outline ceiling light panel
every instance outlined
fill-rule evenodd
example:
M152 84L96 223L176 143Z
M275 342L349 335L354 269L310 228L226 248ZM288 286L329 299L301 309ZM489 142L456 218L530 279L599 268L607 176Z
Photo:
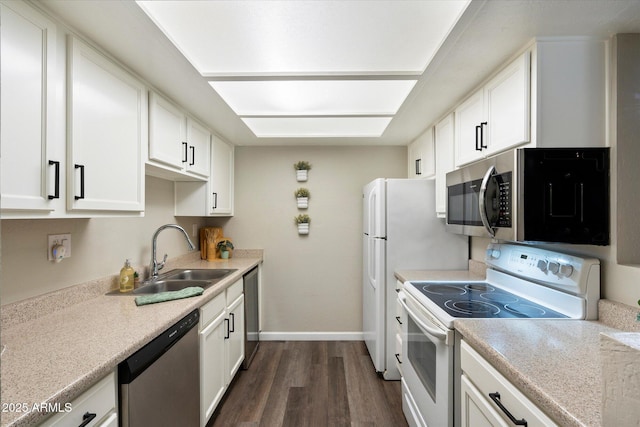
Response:
M413 74L421 74L438 48L468 4L469 0L381 1L188 1L139 1L138 3L203 76L255 75Z
M213 81L209 82L235 113L241 116L272 115L391 115L396 113L416 83L414 80L273 80L268 81Z
M285 117L278 118L265 117L246 117L242 119L245 123L257 137L283 138L296 137L377 137L381 136L391 120L391 117Z

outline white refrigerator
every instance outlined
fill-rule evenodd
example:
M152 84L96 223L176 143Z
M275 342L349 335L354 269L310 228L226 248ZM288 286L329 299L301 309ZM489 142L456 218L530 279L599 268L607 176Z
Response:
M364 339L376 370L387 380L401 379L396 365L395 348L396 297L394 272L398 270L467 270L469 254L468 237L446 232L444 219L437 217L435 211L435 184L433 180L406 179L387 179L379 178L366 185L363 189L363 329Z

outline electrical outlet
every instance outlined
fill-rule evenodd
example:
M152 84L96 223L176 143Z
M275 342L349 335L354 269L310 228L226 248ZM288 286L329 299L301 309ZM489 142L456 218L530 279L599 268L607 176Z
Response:
M66 234L48 235L48 244L47 248L48 254L48 260L52 261L56 261L56 258L54 257L53 250L55 246L60 245L64 246L64 254L61 258L69 258L71 255L71 233Z

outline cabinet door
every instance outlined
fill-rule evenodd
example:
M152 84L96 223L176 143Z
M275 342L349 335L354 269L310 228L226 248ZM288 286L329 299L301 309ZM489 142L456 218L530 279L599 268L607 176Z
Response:
M220 401L226 388L225 350L226 348L225 338L227 330L226 313L223 312L204 329L200 333L200 410L201 414L200 421L200 425L204 426L214 411L217 405Z
M244 319L244 296L240 295L227 309L228 314L229 332L227 342L227 384L229 384L240 367L244 359L245 330Z
M1 56L0 67L2 124L0 128L1 150L1 206L4 213L17 210L41 211L45 215L54 208L53 198L60 195L59 181L56 189L56 170L59 175L64 164L63 156L53 157L50 149L54 135L52 129L54 121L51 115L55 97L56 46L56 28L54 24L23 2L0 3L0 48Z
M455 163L457 167L477 160L484 156L483 151L484 147L481 145L486 145L486 139L481 137L483 133L482 124L484 121L484 95L483 90L479 90L461 104L455 111Z
M150 116L149 147L149 159L180 170L189 163L189 152L187 140L186 121L186 116L179 108L169 101L156 93L151 92L150 97L149 110Z
M432 178L435 173L434 143L433 138L433 128L431 127L422 134L414 141L409 145L409 178Z
M440 217L444 217L446 214L446 174L455 169L454 158L454 114L451 113L439 122L435 127L435 194L436 214Z
M144 210L144 193L143 144L147 144L147 91L143 84L114 63L90 47L74 38L69 40L68 92L68 152L67 205L69 210L140 211Z
M484 132L489 144L487 155L500 152L512 147L529 142L530 138L530 53L526 52L503 70L485 86L485 96L487 108L487 127Z
M508 427L508 425L490 405L488 401L481 394L473 384L468 379L465 375L461 376L461 427Z
M188 147L186 168L190 172L205 177L209 177L211 168L210 165L211 154L210 156L211 135L210 131L192 119L187 118L187 139Z
M228 216L233 215L233 207L234 199L233 195L234 165L234 147L215 137L213 137L212 148L212 171L210 179L209 195L211 198L208 209L211 215L215 215Z

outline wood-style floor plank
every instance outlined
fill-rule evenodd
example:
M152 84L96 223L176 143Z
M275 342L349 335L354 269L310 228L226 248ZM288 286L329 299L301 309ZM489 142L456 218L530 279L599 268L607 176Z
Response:
M385 381L376 373L363 342L358 341L340 342L262 342L249 370L239 372L223 400L207 425L214 427L344 427L348 426L367 427L400 427L407 426L401 407L401 390L399 381Z

